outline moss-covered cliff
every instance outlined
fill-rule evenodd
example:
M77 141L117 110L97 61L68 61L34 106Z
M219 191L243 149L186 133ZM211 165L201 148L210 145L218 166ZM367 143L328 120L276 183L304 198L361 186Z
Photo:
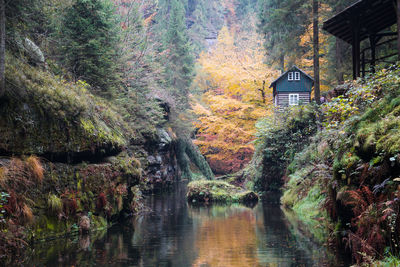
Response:
M167 126L168 121L160 124L161 119L135 118L135 114L126 115L128 111L114 101L104 99L93 94L89 84L82 81L70 82L41 67L32 66L16 55L8 53L6 63L7 95L1 99L0 112L0 191L1 195L0 210L0 247L1 261L6 262L10 255L21 253L27 248L29 243L74 233L102 228L119 219L136 213L142 209L142 191L153 190L173 183L180 173L176 153L178 140L172 129Z
M106 156L120 152L127 144L126 140L129 133L128 128L114 106L103 99L94 95L89 92L89 85L81 81L75 83L69 82L44 70L28 65L11 54L7 54L6 71L8 93L0 108L0 150L2 154L13 155L34 154L61 161L72 161L85 158Z

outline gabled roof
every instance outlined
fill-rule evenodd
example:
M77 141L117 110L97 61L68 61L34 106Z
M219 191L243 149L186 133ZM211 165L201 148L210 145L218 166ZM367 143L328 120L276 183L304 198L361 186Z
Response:
M296 66L295 65L290 68L290 69L285 72L279 77L271 83L270 88L271 88L272 86L273 88L277 81L278 81L282 78L289 72L296 70L297 70L302 73L308 78L312 81L314 82L314 79L302 70Z
M350 44L352 44L353 36L354 21L358 20L360 26L361 24L359 41L365 40L372 33L377 33L387 28L396 23L397 19L393 0L360 0L328 20L324 22L323 27L324 30L341 39Z

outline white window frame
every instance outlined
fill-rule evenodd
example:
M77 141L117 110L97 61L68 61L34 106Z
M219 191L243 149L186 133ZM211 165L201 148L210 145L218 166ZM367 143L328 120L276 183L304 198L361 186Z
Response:
M294 76L293 72L289 72L288 75L288 81L293 81L294 80Z
M295 72L294 75L294 80L296 81L300 81L300 72Z
M289 97L289 106L295 106L299 105L299 94L289 94L288 99Z

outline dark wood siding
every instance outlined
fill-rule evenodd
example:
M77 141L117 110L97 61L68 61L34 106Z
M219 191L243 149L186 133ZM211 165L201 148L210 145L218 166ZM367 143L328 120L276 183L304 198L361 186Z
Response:
M311 92L312 88L312 80L310 79L301 72L300 73L300 81L288 81L288 73L283 76L282 77L276 84L276 89L278 93L283 92ZM296 70L292 71L296 73Z
M276 97L277 97L277 105L283 107L287 107L289 103L289 94L299 94L299 104L306 104L310 103L310 93L308 92L294 92L292 93L278 93Z

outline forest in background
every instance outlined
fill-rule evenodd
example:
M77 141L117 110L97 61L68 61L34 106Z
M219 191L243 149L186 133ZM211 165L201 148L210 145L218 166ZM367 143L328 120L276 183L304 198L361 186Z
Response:
M158 101L164 101L171 109L170 122L178 134L188 139L195 137L196 143L216 174L233 173L243 168L250 160L254 151L255 122L272 111L270 83L285 69L295 64L314 77L315 50L314 39L313 2L317 2L318 11L317 16L319 39L318 56L321 90L325 91L349 78L350 67L349 63L350 47L341 41L326 35L321 29L322 22L354 1L309 1L291 0L283 1L261 0L170 0L150 1L128 0L102 1L33 1L30 6L23 0L6 2L8 45L11 49L18 47L22 36L27 35L43 51L49 71L69 81L86 83L94 94L112 101L123 109L124 117L131 121L131 126L140 134L163 122L162 110L158 107ZM90 16L87 9L99 12L96 16ZM92 27L101 27L100 31Z
M0 0L1 29L0 62L0 227L6 231L0 231L0 252L11 254L26 247L25 240L42 237L47 233L76 231L83 216L90 215L95 226L103 226L117 217L136 213L142 209L142 192L148 192L160 185L171 184L176 177L192 180L223 175L230 182L259 192L284 188L283 204L292 209L315 231L314 236L322 242L327 240L349 251L356 263L370 262L383 256L389 246L392 254L398 253L398 241L390 237L399 233L397 171L400 160L398 144L398 69L383 63L376 67L384 69L365 81L351 82L351 46L321 31L322 22L356 1L278 0L49 0ZM333 99L322 106L312 105L273 117L271 82L292 65L296 65L315 78L314 99L318 103L320 94L330 99L329 90L339 85L348 94ZM393 45L387 45L379 54L394 50ZM61 221L68 228L58 228ZM369 45L363 41L362 49Z

